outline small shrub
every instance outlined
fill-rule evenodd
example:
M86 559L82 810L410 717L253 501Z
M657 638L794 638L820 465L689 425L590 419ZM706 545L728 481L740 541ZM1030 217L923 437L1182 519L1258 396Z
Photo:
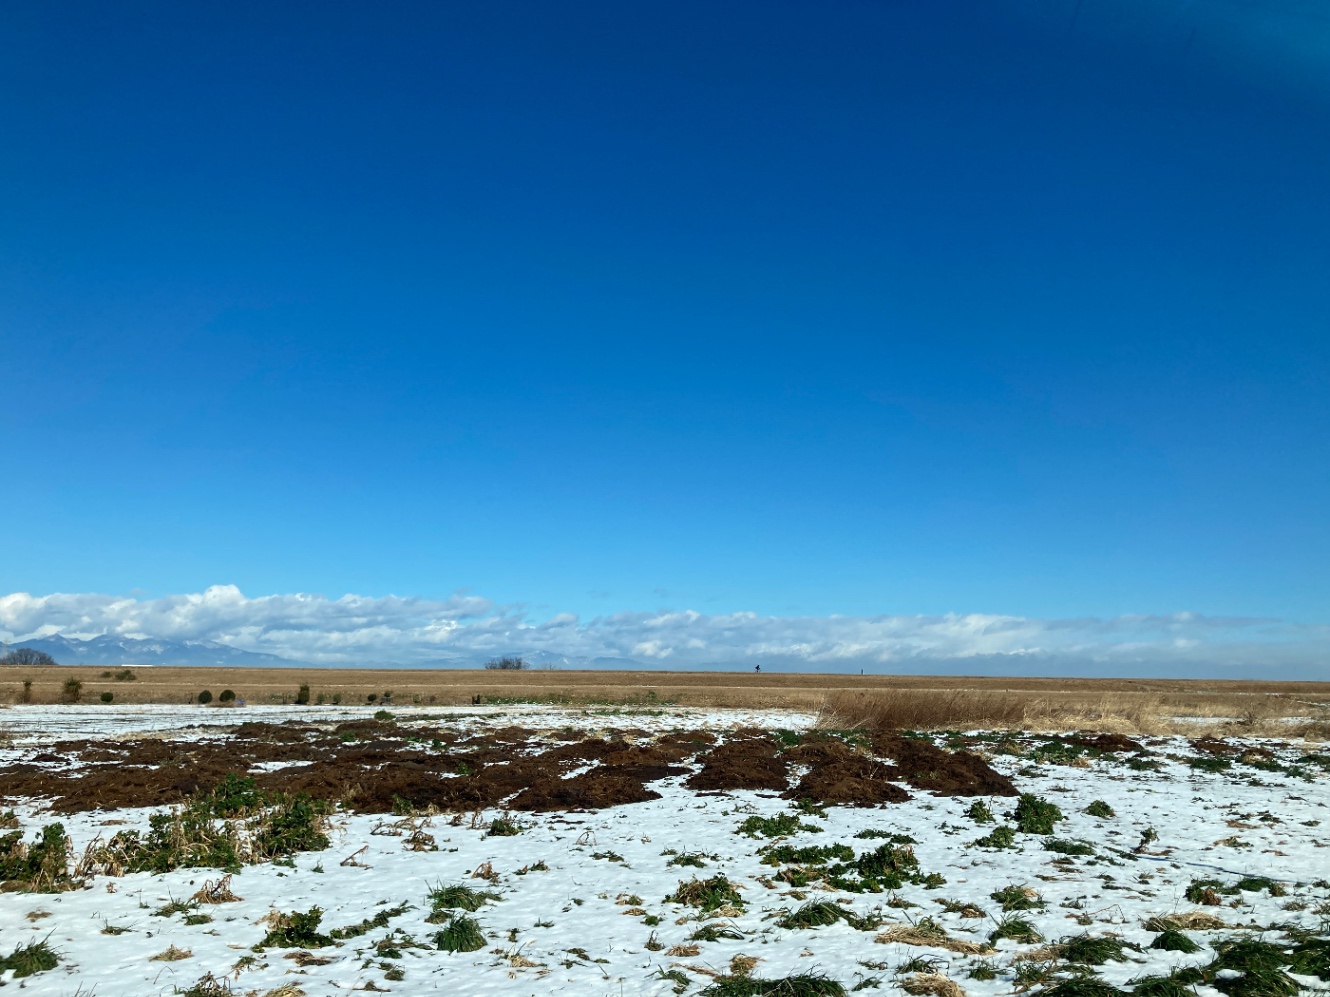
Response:
M308 684L301 684L298 689L297 697L295 701L297 705L309 705L310 701L310 688Z
M120 671L115 673L113 677L116 682L136 681L137 676L132 670L125 668Z
M388 723L395 721L395 715L387 710L380 709L374 715L374 719L379 722Z
M213 694L208 690L202 690L197 697L197 702L201 705L207 705L213 701Z
M99 698L102 703L109 704L113 702L114 698L114 694L108 690L100 694Z
M229 689L227 689L222 691L219 697L219 701L222 703L231 703L235 702L236 698L235 692Z
M33 843L24 843L21 831L17 830L0 836L0 888L9 891L52 893L74 889L80 884L70 876L69 867L71 846L63 824L56 823L45 826Z
M372 704L376 702L378 698L377 693L369 693L366 698L367 703Z
M1086 807L1084 812L1088 815L1102 819L1110 819L1115 817L1116 813L1111 806L1104 801L1100 800L1095 800Z
M1056 823L1065 819L1063 814L1057 806L1034 795L1026 793L1021 795L1012 817L1016 824L1018 830L1024 833L1045 835L1052 834Z
M1223 772L1231 768L1231 760L1221 757L1208 755L1189 759L1187 764L1192 768L1203 772L1214 773Z
M488 943L477 922L468 915L461 914L452 916L441 930L432 935L432 939L439 950L451 952L473 952L482 948Z
M79 680L71 677L64 682L62 688L62 700L67 703L76 703L80 700L82 684Z

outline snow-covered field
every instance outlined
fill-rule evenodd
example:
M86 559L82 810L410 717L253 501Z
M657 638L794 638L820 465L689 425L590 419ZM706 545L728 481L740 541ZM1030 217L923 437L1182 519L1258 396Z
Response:
M669 994L700 991L750 981L806 975L837 981L847 990L937 986L929 972L947 976L971 995L1008 994L1028 983L1047 986L1030 967L1067 966L1047 944L1086 933L1128 942L1121 959L1093 967L1100 980L1129 991L1129 981L1212 962L1216 943L1239 936L1286 940L1289 925L1326 938L1330 907L1330 759L1313 745L1249 741L1204 751L1182 738L1151 738L1140 752L1049 748L1046 736L970 741L997 773L1062 811L1052 835L1015 832L1011 848L983 847L975 842L1011 821L1017 797L944 796L911 787L909 800L876 807L803 805L763 790L698 791L677 774L649 783L661 798L596 810L506 813L521 833L488 834L499 808L463 814L337 812L331 819L330 848L241 869L230 880L233 902L191 905L190 898L221 871L186 867L162 874L97 875L65 893L0 893L0 961L21 945L43 940L59 955L57 967L17 979L10 969L0 980L33 995L263 994L338 994L353 990L461 994ZM31 761L60 740L124 740L147 737L206 742L241 720L306 724L310 709L272 707L206 711L159 707L82 709L31 707L0 711L0 769L26 765L71 771L69 758ZM396 711L395 731L451 729L461 738L516 726L535 731L576 729L601 738L627 730L638 744L671 732L782 731L781 746L807 740L814 717L780 711L502 709ZM917 880L878 893L829 886L815 861L763 862L768 846L845 846L858 857L887 844L914 852ZM25 840L58 819L68 831L76 858L92 840L146 824L155 807L50 814L38 798L10 801ZM461 883L496 895L473 913L486 942L473 952L441 952L433 939L445 924L431 916L431 888ZM315 948L261 946L276 913L306 912L321 909L319 932L371 923L370 929ZM1226 927L1184 932L1201 946L1195 953L1152 949L1151 917L1198 910L1222 920ZM665 899L684 881L721 875L734 884L740 897L711 910ZM792 927L781 920L808 903L832 902L851 915L824 926ZM986 952L990 937L1005 917L1025 919L1046 942L1001 938ZM1038 896L1023 907L1006 913L994 894L1016 884ZM793 833L768 838L750 817L794 817ZM942 942L930 946L890 940L893 928L915 925ZM1217 881L1207 904L1187 900L1187 890L1197 880ZM364 709L317 713L324 724L366 717ZM976 801L993 811L995 824L974 820ZM1330 980L1294 975L1308 990L1330 986ZM1070 843L1069 854L1044 847L1051 839ZM1209 981L1195 992L1222 997ZM1245 877L1253 888L1224 892Z

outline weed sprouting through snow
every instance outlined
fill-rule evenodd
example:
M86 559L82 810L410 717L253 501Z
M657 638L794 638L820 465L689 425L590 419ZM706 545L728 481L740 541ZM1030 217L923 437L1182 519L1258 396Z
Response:
M466 914L453 914L442 929L431 936L434 943L439 950L456 953L463 953L477 951L485 946L486 940L477 921Z
M815 974L801 974L777 979L761 979L748 976L729 976L719 978L700 993L698 997L844 997L846 991L840 983L826 976Z
M1032 794L1024 793L1020 797L1016 808L1011 817L1016 824L1017 829L1023 833L1046 835L1052 834L1056 823L1065 819L1061 810L1055 805Z
M440 885L431 888L428 897L431 907L431 912L426 919L429 923L442 923L452 917L451 911L458 910L473 913L481 909L487 902L500 900L499 895L490 891L478 890L462 884Z
M25 978L41 972L53 969L58 965L59 959L57 954L44 939L16 947L8 956L0 959L0 977L11 970L16 978Z
M723 875L718 875L705 880L694 878L688 881L680 881L673 893L665 897L665 901L699 907L706 912L726 906L744 906L744 900L733 883Z

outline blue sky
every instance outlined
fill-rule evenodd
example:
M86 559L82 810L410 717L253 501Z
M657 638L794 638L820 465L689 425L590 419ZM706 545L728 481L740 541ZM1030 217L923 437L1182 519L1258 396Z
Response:
M1051 620L1181 612L1329 625L1330 564L1330 26L1305 4L943 2L923 4L69 4L11 3L0 14L0 454L0 592L127 594L149 600L228 584L251 596L298 592L444 600L463 589L533 619L667 610L780 617L995 614Z

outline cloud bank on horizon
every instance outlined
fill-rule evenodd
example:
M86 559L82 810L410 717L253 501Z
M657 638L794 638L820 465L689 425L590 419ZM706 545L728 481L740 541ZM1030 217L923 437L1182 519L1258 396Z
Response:
M210 641L318 665L468 665L495 654L523 654L575 664L624 660L658 668L767 667L804 670L1066 672L1077 674L1203 674L1219 678L1317 677L1330 655L1330 628L1259 618L1208 617L1192 613L1117 616L1113 618L1047 619L976 613L929 616L764 616L749 612L709 615L693 611L619 612L586 620L564 612L537 621L524 608L499 606L485 598L461 592L447 599L285 594L249 598L233 585L216 585L202 592L145 599L91 593L0 596L0 640L11 643L57 636L82 640L100 636L177 641Z

